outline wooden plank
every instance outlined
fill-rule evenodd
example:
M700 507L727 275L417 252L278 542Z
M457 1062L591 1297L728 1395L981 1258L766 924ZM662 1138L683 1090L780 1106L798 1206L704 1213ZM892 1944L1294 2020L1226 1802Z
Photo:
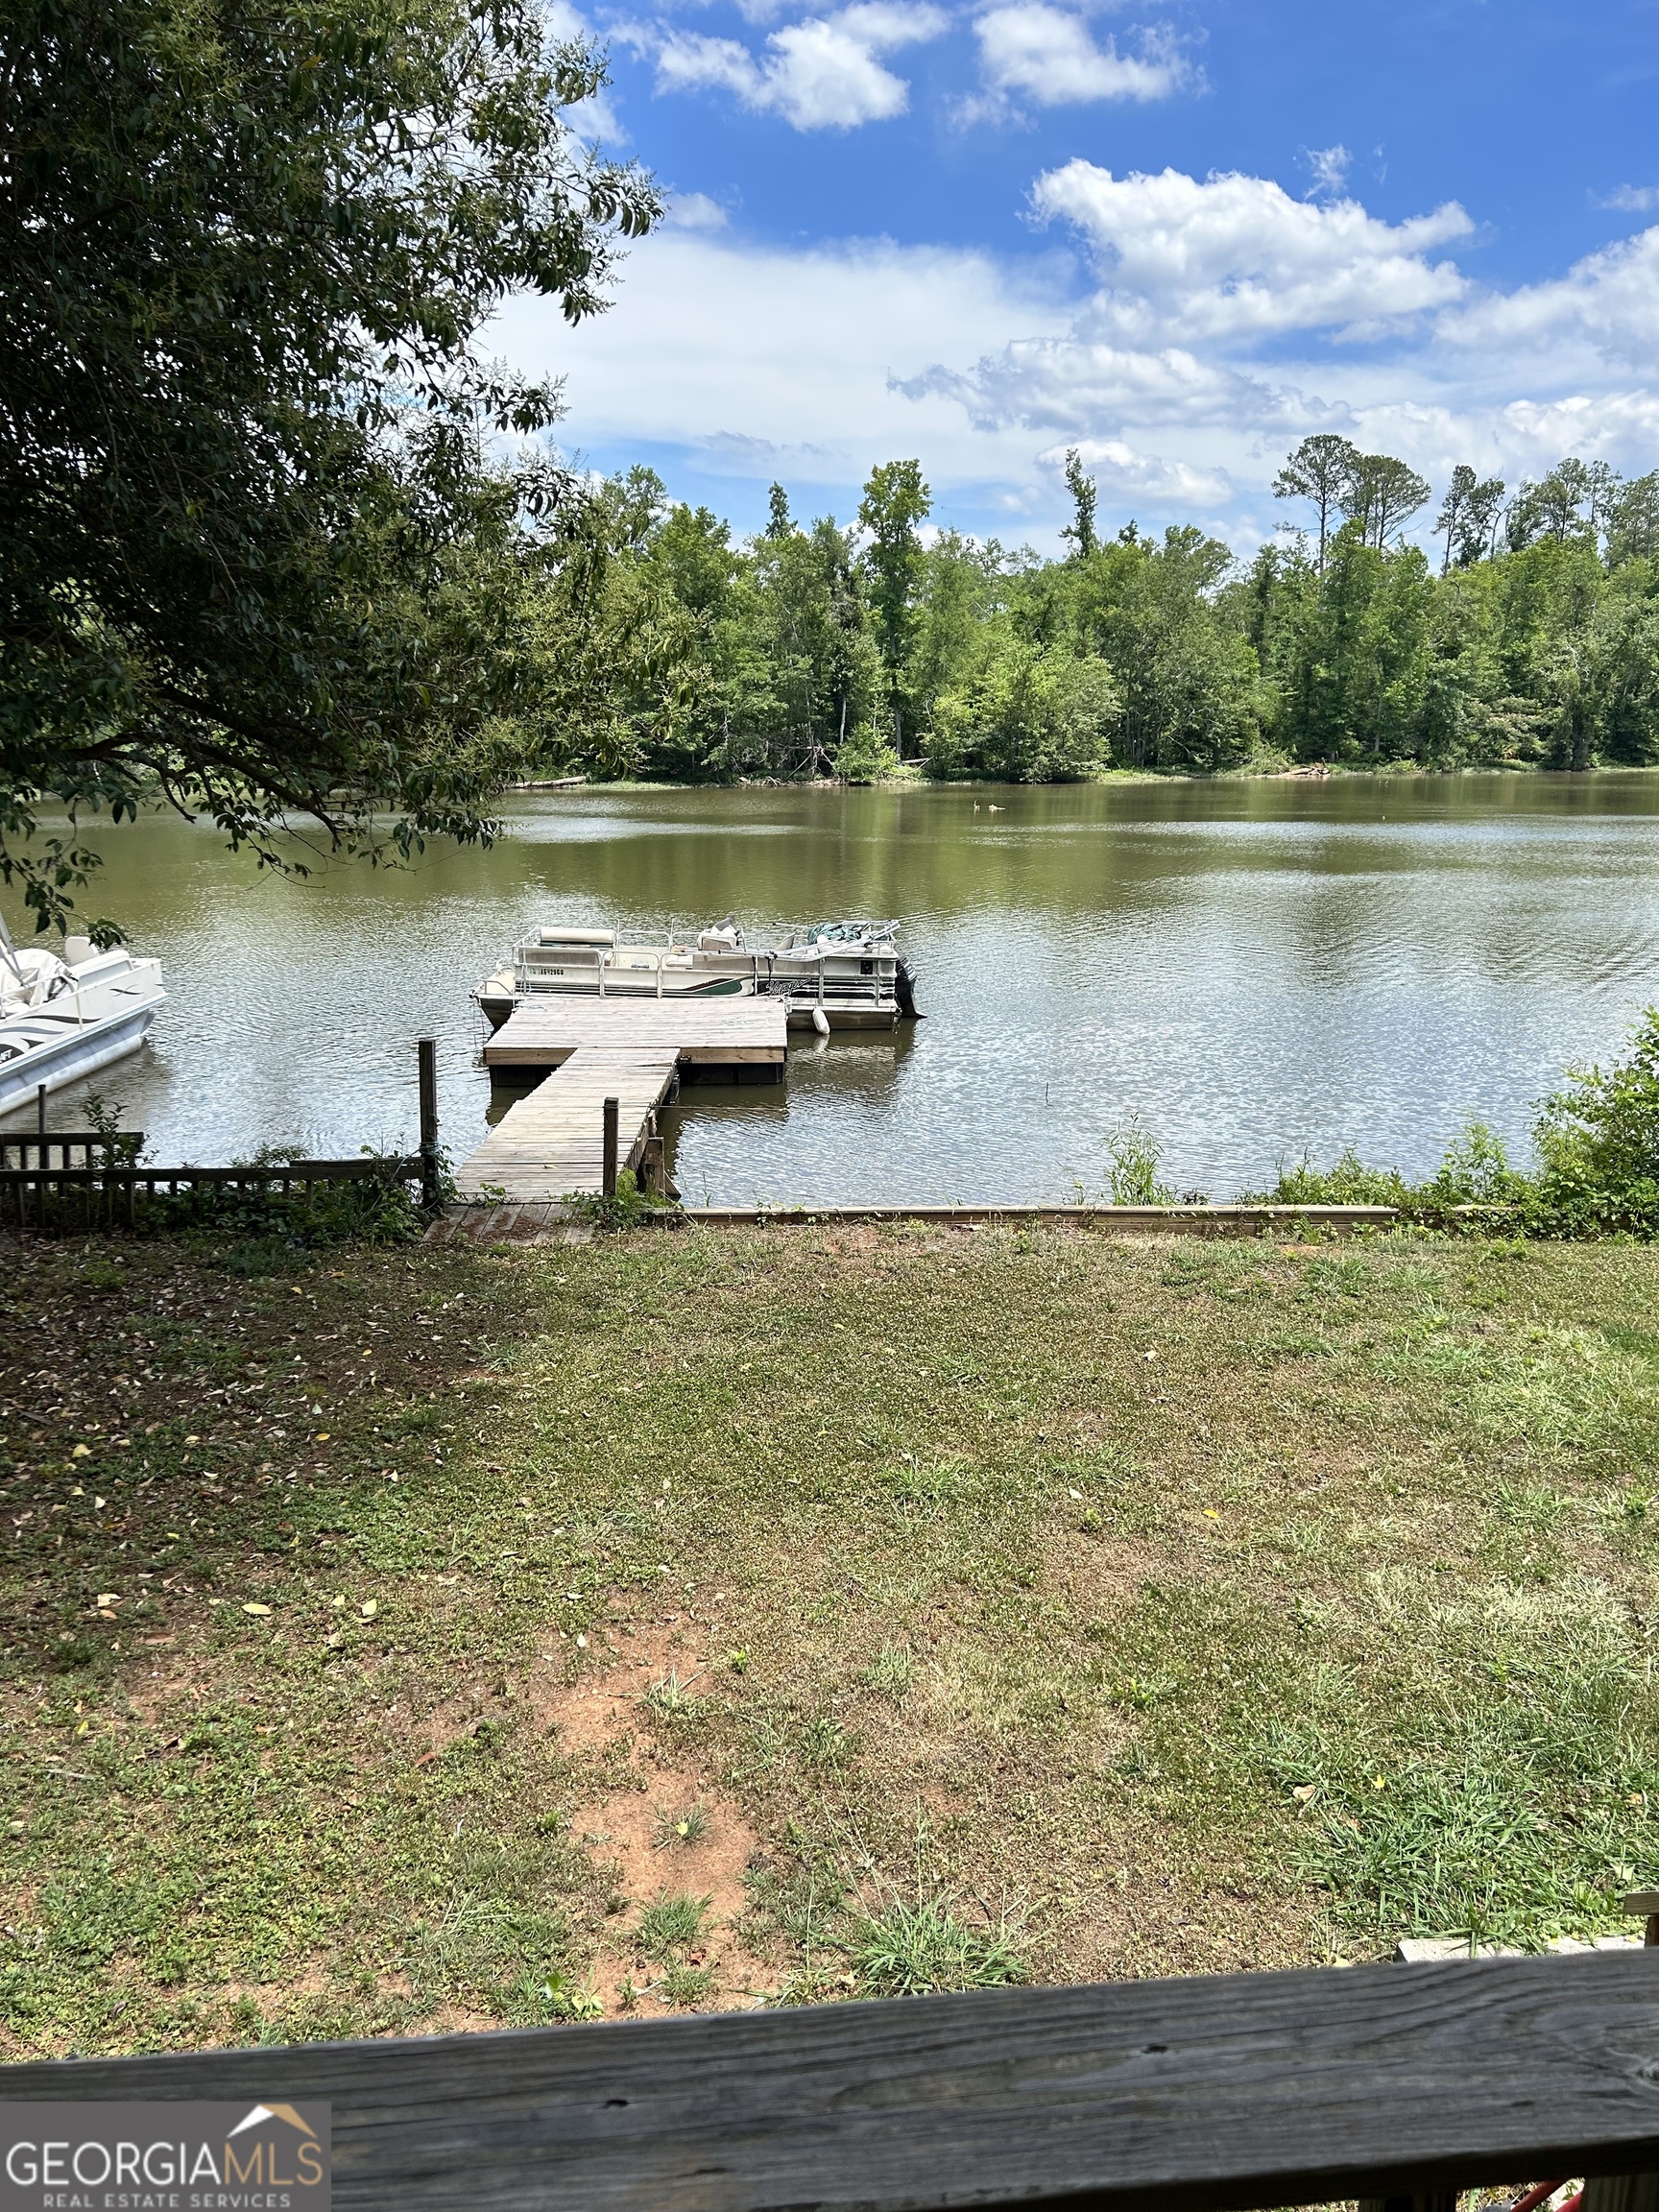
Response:
M603 1178L602 1119L604 1098L614 1095L619 1099L619 1139L623 1160L632 1162L642 1146L649 1118L673 1083L676 1063L670 1046L626 1048L614 1044L576 1047L561 1068L512 1108L456 1172L456 1187L462 1197L477 1197L493 1190L521 1201L549 1201L577 1191L598 1191Z
M753 1063L783 1064L787 1056L785 1046L707 1043L695 1046L681 1046L678 1056L682 1063L720 1065ZM586 1048L567 1045L528 1045L516 1042L511 1051L504 1054L492 1046L485 1048L485 1064L493 1068L558 1068L566 1064L575 1050Z
M443 2038L18 2065L0 2070L0 2098L331 2100L338 2212L898 2212L1063 2202L1077 2212L1185 2212L1416 2195L1486 2181L1650 2171L1659 2166L1659 1961L1638 1950L1577 1957L1306 1971L968 1995Z
M762 1046L709 1045L683 1048L679 1056L682 1064L711 1065L779 1064L786 1062L786 1048L782 1046Z
M781 1002L728 997L715 1000L619 1000L575 996L547 997L523 1000L483 1048L487 1067L557 1066L581 1047L668 1050L717 1064L726 1058L784 1060L787 1049L787 1016Z

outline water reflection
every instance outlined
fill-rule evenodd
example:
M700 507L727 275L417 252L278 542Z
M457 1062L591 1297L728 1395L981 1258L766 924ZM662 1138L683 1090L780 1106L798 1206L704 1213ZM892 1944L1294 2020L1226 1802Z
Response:
M1645 774L863 792L806 790L566 793L516 801L503 840L490 852L431 851L407 873L335 867L303 883L255 876L206 830L159 818L106 833L100 902L165 961L170 999L147 1054L100 1079L163 1159L223 1160L277 1140L334 1153L408 1140L414 1123L413 1038L437 1035L445 1140L458 1156L479 1140L492 1103L469 989L526 925L554 918L685 929L733 908L760 930L851 912L899 916L928 1020L893 1039L839 1038L794 1051L785 1089L688 1089L670 1135L677 1177L688 1198L1057 1198L1102 1182L1107 1131L1134 1105L1166 1141L1171 1179L1221 1194L1270 1174L1277 1157L1356 1143L1369 1158L1421 1170L1471 1115L1524 1139L1531 1102L1569 1059L1605 1053L1659 986L1659 777Z

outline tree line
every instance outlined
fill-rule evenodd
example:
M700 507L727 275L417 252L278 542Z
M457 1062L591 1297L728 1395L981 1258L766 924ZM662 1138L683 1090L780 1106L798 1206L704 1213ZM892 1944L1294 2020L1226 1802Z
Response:
M569 731L568 757L682 779L831 774L869 780L911 761L928 776L1053 781L1121 767L1206 773L1258 763L1583 766L1659 761L1659 471L1630 479L1575 458L1514 489L1458 466L1433 519L1433 555L1404 536L1433 493L1408 464L1322 433L1296 446L1274 482L1298 520L1246 564L1220 541L1190 526L1097 536L1098 491L1074 451L1066 460L1072 509L1061 559L927 527L931 495L915 460L874 469L852 524L797 521L775 484L766 529L745 542L710 509L673 502L656 473L637 467L593 492L585 575L613 679L604 728Z
M578 119L606 80L603 54L521 0L13 0L0 36L0 878L46 926L63 924L97 859L84 822L159 803L209 818L270 867L302 868L315 846L397 857L431 834L488 839L502 786L555 766L689 779L821 775L1063 779L1123 766L1207 772L1260 761L1582 764L1659 759L1659 473L1629 480L1574 459L1514 492L1461 467L1446 489L1431 557L1403 536L1431 493L1407 465L1327 434L1303 441L1277 480L1295 527L1247 562L1197 528L1097 534L1098 491L1074 452L1066 467L1073 512L1058 560L932 526L930 493L915 459L874 468L852 518L799 520L776 486L765 529L747 541L641 468L595 485L538 443L561 417L558 387L506 374L482 349L500 302L534 291L574 324L605 309L618 257L662 212L651 178L590 150Z

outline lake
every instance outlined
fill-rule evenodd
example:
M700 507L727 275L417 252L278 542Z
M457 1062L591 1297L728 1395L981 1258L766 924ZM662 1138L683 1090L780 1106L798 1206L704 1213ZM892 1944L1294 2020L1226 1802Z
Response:
M1480 1118L1524 1150L1534 1101L1571 1062L1616 1051L1632 1016L1659 995L1659 773L1135 783L1014 788L600 790L514 797L491 850L432 849L408 872L332 863L304 882L258 874L206 828L159 816L92 835L108 861L86 907L119 919L138 950L162 957L169 998L143 1053L95 1079L160 1163L230 1161L266 1142L301 1142L320 1155L413 1142L415 1038L438 1038L443 1142L459 1159L481 1138L492 1099L470 990L530 925L554 920L682 932L734 910L754 934L837 916L898 916L926 1019L889 1037L796 1038L782 1089L693 1089L668 1123L674 1170L686 1202L1063 1200L1103 1187L1109 1133L1134 1109L1162 1142L1170 1180L1218 1198L1271 1179L1277 1162L1355 1147L1372 1164L1429 1170L1465 1121ZM76 1092L54 1097L54 1125L80 1124Z

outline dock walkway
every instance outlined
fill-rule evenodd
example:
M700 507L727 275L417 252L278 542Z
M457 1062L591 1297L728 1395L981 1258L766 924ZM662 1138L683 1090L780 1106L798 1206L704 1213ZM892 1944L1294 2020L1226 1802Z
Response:
M493 1074L548 1070L526 1097L514 1104L456 1173L457 1192L471 1203L493 1196L513 1205L549 1202L577 1191L599 1192L603 1174L603 1105L608 1096L619 1100L617 1165L637 1169L655 1129L655 1113L673 1094L682 1067L751 1076L782 1072L786 1057L786 1016L782 1001L733 997L651 1000L547 996L518 1007L484 1047L484 1061Z

